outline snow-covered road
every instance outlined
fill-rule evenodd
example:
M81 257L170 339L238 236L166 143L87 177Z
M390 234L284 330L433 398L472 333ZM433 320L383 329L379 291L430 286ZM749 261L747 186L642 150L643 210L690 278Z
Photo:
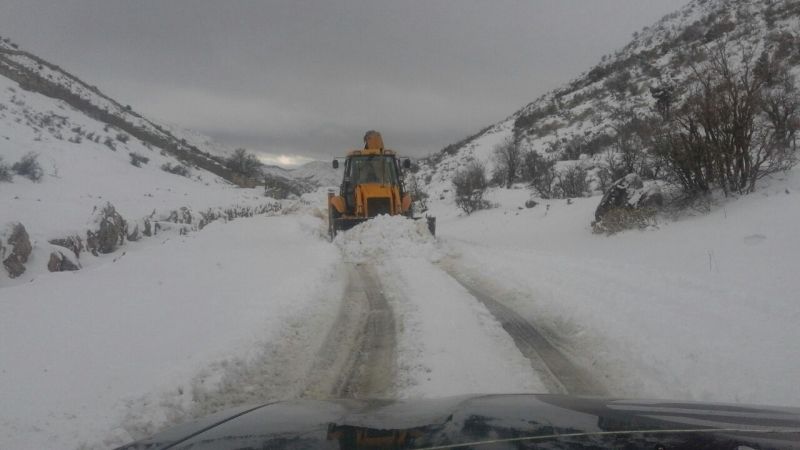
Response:
M464 393L548 392L532 365L485 306L436 264L441 250L424 227L400 218L380 218L338 238L335 246L324 240L324 222L304 210L292 215L219 222L187 236L165 233L102 259L80 272L41 275L31 283L4 288L0 311L0 402L0 448L105 448L142 437L167 425L236 405L300 397L438 397Z
M488 221L501 223L506 216L450 222L444 236L433 240L423 223L382 216L338 236L333 245L325 240L325 224L313 207L302 207L282 217L260 217L213 224L189 236L167 234L125 247L125 252L106 256L80 272L43 274L30 283L2 288L0 295L0 448L106 448L148 435L161 427L232 406L290 398L369 397L438 397L468 393L559 392L797 405L798 360L785 357L797 353L796 309L781 298L755 305L748 293L684 274L514 244L524 236L511 227L506 235L482 235L477 229Z

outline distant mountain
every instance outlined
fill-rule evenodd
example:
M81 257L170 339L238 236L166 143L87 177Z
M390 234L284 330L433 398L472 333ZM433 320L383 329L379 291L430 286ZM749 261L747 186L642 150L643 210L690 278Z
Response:
M107 150L125 150L117 153L118 158L127 161L132 147L145 158L160 159L158 167L176 167L179 173L186 166L194 179L205 183L215 178L217 183L223 180L239 185L252 186L265 183L278 196L298 195L331 183L332 169L324 169L323 165L315 163L293 170L263 166L263 178L248 180L227 168L224 162L234 150L195 131L184 129L179 126L150 120L135 111L132 106L122 104L102 93L98 88L87 83L58 66L21 49L8 38L0 38L0 84L4 90L0 100L0 135L4 132L2 122L7 123L6 138L19 137L20 141L13 150L2 153L7 163L13 163L12 158L20 157L17 150L25 148L48 157L47 145L33 143L64 142L73 145L103 146ZM150 155L153 150L158 152L158 158ZM47 97L52 101L45 101L37 96ZM28 132L21 132L20 128L26 128ZM79 120L75 113L84 117ZM74 113L65 114L68 109Z
M331 161L313 161L288 171L293 178L300 180L304 180L317 186L322 187L327 187L338 186L341 182L342 172L332 168Z
M0 76L15 82L23 90L37 93L55 99L60 100L89 117L105 124L117 131L131 136L150 146L157 148L184 164L209 172L231 181L236 180L235 174L223 166L222 156L210 153L209 149L198 147L196 139L192 142L186 137L177 137L169 128L147 119L133 110L130 105L123 105L104 94L95 86L90 85L64 70L60 67L21 49L7 38L0 40Z
M460 142L450 145L423 161L418 175L421 181L430 185L431 193L438 197L448 188L456 170L472 160L485 162L490 172L494 168L492 153L497 144L508 138L517 139L523 151L534 151L550 159L567 162L584 158L584 165L591 170L598 167L603 156L614 144L615 128L624 118L636 117L653 111L655 102L650 88L671 87L680 95L692 70L692 63L699 63L698 49L709 49L722 42L739 52L748 51L757 56L766 49L791 67L794 74L800 74L800 0L693 0L681 9L664 17L653 25L635 33L631 42L623 48L610 55L603 56L600 63L563 86L545 94L500 122L481 130Z

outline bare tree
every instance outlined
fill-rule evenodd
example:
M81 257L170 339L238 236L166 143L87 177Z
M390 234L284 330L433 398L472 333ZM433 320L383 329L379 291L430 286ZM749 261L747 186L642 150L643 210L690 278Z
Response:
M798 99L794 89L794 80L785 77L783 85L770 88L763 73L771 73L755 63L752 53L743 49L738 66L732 63L727 47L724 43L711 50L707 63L700 67L692 66L692 85L683 104L666 122L663 131L655 138L655 148L674 177L688 193L706 192L714 185L721 187L726 194L730 192L744 193L753 191L756 181L769 174L788 169L796 163L794 152L789 148L787 139L793 139L796 131L792 124L796 122ZM763 58L759 58L759 64L763 66Z
M457 171L452 181L455 189L455 203L468 215L477 210L487 208L490 204L483 199L483 195L488 185L485 166L478 162L472 162L466 167Z
M412 201L412 209L417 213L424 213L428 208L427 202L429 197L429 195L420 184L416 176L412 175L407 177L406 191L410 194Z
M556 176L556 189L559 196L565 198L583 197L589 187L586 170L579 166L576 165L568 169L560 172Z
M510 188L517 179L518 174L522 160L522 156L520 147L518 141L511 137L504 140L494 148L494 152L496 165L495 172L495 177L505 184L506 188Z
M246 177L255 178L260 175L262 163L258 160L256 156L248 152L243 148L238 148L226 160L226 167L231 170Z
M0 182L11 182L13 177L11 169L8 165L3 162L3 159L0 155Z
M521 160L520 174L523 181L530 183L530 186L537 190L542 198L549 198L552 194L552 187L555 176L554 168L555 164L555 160L549 160L535 151L531 150L524 154Z

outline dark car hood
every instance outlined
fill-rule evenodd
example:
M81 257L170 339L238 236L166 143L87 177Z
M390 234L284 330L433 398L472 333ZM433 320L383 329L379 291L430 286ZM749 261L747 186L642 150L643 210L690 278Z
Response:
M387 449L444 448L457 445L482 448L678 448L800 448L800 408L792 408L635 400L579 398L555 395L485 395L426 400L367 401L353 400L322 401L302 400L281 402L229 411L171 429L144 440L125 446L120 449L295 449L318 448Z

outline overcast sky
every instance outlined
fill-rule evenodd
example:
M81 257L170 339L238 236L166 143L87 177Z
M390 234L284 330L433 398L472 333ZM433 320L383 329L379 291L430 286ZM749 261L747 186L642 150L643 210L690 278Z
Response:
M61 66L120 101L153 118L200 131L231 147L243 146L267 157L290 155L326 160L360 144L365 130L381 130L387 146L414 157L426 155L506 117L545 92L567 82L631 40L631 34L684 4L689 0L459 0L379 1L133 0L0 0L0 35L11 38L26 49Z

